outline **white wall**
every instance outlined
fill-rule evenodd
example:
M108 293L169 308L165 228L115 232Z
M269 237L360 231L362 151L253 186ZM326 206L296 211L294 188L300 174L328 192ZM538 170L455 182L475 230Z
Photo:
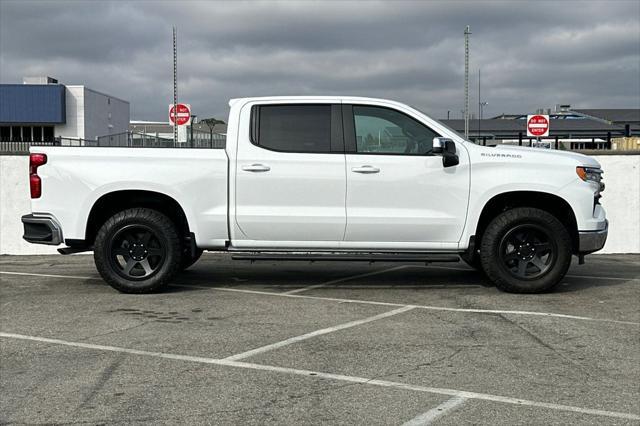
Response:
M605 209L610 223L610 228L605 248L599 253L640 253L640 155L603 155L594 157L601 165L604 171L605 190L602 195L601 203Z
M64 124L56 125L54 131L54 135L57 137L74 138L84 138L84 86L65 86L65 113L66 121Z
M610 224L609 235L604 249L597 253L640 253L640 155L608 155L595 157L601 164L605 172L604 176L606 188L603 194L602 203L606 209ZM28 156L0 156L0 254L42 254L55 253L55 249L50 246L29 244L22 240L22 225L20 219L22 215L30 213L30 201L28 179Z
M30 244L22 239L23 230L20 216L31 213L30 200L30 193L28 179L29 156L6 156L0 155L0 254L45 254L56 253L56 249L52 246Z

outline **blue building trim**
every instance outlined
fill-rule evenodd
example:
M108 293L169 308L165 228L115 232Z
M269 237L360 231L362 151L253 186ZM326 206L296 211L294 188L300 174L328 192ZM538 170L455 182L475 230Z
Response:
M7 124L62 124L66 122L65 86L58 84L37 85L27 84L0 84L0 123Z

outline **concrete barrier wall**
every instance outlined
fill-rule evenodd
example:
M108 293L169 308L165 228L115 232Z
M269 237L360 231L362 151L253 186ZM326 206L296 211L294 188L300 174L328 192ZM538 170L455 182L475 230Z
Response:
M56 249L52 246L30 244L22 239L23 230L20 216L31 212L30 201L30 194L28 178L29 157L25 155L19 156L10 156L0 155L0 254L46 254L57 253Z
M640 253L640 155L604 155L595 157L602 165L605 172L604 176L606 187L602 201L610 221L610 232L605 248L598 253ZM0 254L45 254L56 253L55 247L29 244L22 240L22 231L21 216L30 212L30 203L28 181L28 156L0 156Z

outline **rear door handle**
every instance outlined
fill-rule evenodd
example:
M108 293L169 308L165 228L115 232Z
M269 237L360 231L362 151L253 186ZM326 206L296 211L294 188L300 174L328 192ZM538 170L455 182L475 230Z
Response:
M368 165L362 165L364 166L356 167L352 168L352 172L366 174L379 173L381 169Z
M260 164L251 164L253 165L246 166L242 166L242 170L250 172L265 172L270 171L270 167L266 165Z

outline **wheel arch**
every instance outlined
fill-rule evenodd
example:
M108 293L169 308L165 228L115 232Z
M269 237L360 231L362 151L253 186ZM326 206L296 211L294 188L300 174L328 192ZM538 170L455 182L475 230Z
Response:
M475 248L479 247L484 231L491 220L504 211L518 207L531 207L540 209L548 212L560 220L567 229L571 237L572 243L572 251L577 252L579 240L577 222L575 214L570 204L560 196L546 192L517 190L500 193L495 195L485 203L475 227L473 235L475 236Z
M93 245L96 236L99 229L106 220L118 212L130 208L151 208L164 214L175 224L180 236L189 236L190 228L185 212L177 201L172 197L163 193L149 190L118 190L104 194L97 199L92 206L87 219L85 233L85 244L89 246Z

